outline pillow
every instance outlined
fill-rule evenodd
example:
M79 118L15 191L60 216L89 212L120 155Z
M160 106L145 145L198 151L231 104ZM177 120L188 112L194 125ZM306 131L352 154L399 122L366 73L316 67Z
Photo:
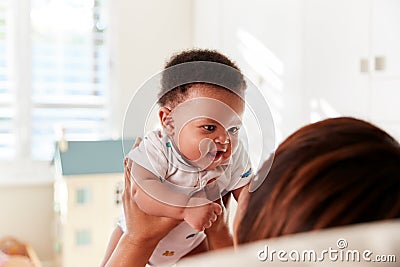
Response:
M385 262L384 266L395 266L400 259L400 219L382 221L358 224L290 235L284 236L277 238L263 240L242 245L235 249L232 248L209 252L205 254L184 259L177 263L177 267L189 266L193 267L202 266L210 267L215 266L306 266L320 266L324 265L349 266L375 266L379 262Z

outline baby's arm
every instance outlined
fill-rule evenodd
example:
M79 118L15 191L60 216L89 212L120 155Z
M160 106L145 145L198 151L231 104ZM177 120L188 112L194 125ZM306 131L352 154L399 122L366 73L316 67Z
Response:
M135 196L135 200L140 209L149 215L167 217L187 221L193 228L201 231L204 228L208 228L217 219L217 215L221 214L221 207L217 204L213 202L194 207L189 207L193 202L199 200L191 198L180 192L159 181L157 177L151 172L134 162L132 164L132 173L138 183L137 190ZM178 206L176 206L165 203L161 200L167 201ZM162 200L155 198L156 196L162 197ZM151 196L146 192L151 192L153 196Z

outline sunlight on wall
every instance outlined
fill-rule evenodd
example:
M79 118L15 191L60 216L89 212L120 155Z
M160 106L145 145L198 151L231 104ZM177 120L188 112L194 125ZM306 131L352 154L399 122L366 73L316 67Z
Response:
M268 49L265 45L250 33L242 29L238 29L237 34L238 38L241 42L249 51L251 53L258 59L256 62L256 66L265 66L265 69L268 68L279 76L282 76L284 71L284 67L282 62L279 58L275 56L273 52Z
M275 135L276 143L279 143L283 136L281 124L283 123L282 112L285 107L284 100L282 95L284 88L282 77L284 73L284 66L281 60L257 38L246 30L239 28L237 31L238 45L237 43L238 49L248 66L250 78L261 91L269 104L270 111L274 120L275 128ZM251 132L254 130L249 127L248 131Z
M327 118L338 117L342 115L339 112L333 108L331 104L330 104L324 99L312 99L310 102L310 111L311 109L310 116L310 122L313 123L321 120Z
M281 61L261 42L249 33L241 29L238 29L237 36L239 40L238 48L244 58L254 71L260 76L259 78L266 82L273 88L279 91L283 91L283 83L280 77L283 73L283 65Z

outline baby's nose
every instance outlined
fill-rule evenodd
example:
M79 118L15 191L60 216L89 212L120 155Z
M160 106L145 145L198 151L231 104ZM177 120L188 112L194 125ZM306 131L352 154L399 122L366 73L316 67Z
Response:
M229 144L230 140L229 135L225 130L224 132L218 135L215 139L216 142L222 144Z

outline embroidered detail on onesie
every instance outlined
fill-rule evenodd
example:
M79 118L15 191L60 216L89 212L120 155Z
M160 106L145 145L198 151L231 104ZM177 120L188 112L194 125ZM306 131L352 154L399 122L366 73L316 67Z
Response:
M249 176L252 172L252 169L251 168L241 176L241 178L245 178Z
M173 256L174 255L174 251L167 251L169 250L166 251L161 255L166 256Z
M196 234L197 233L194 233L190 234L187 236L186 235L186 239L193 238Z
M169 149L171 147L171 143L169 142L167 142L166 145Z

